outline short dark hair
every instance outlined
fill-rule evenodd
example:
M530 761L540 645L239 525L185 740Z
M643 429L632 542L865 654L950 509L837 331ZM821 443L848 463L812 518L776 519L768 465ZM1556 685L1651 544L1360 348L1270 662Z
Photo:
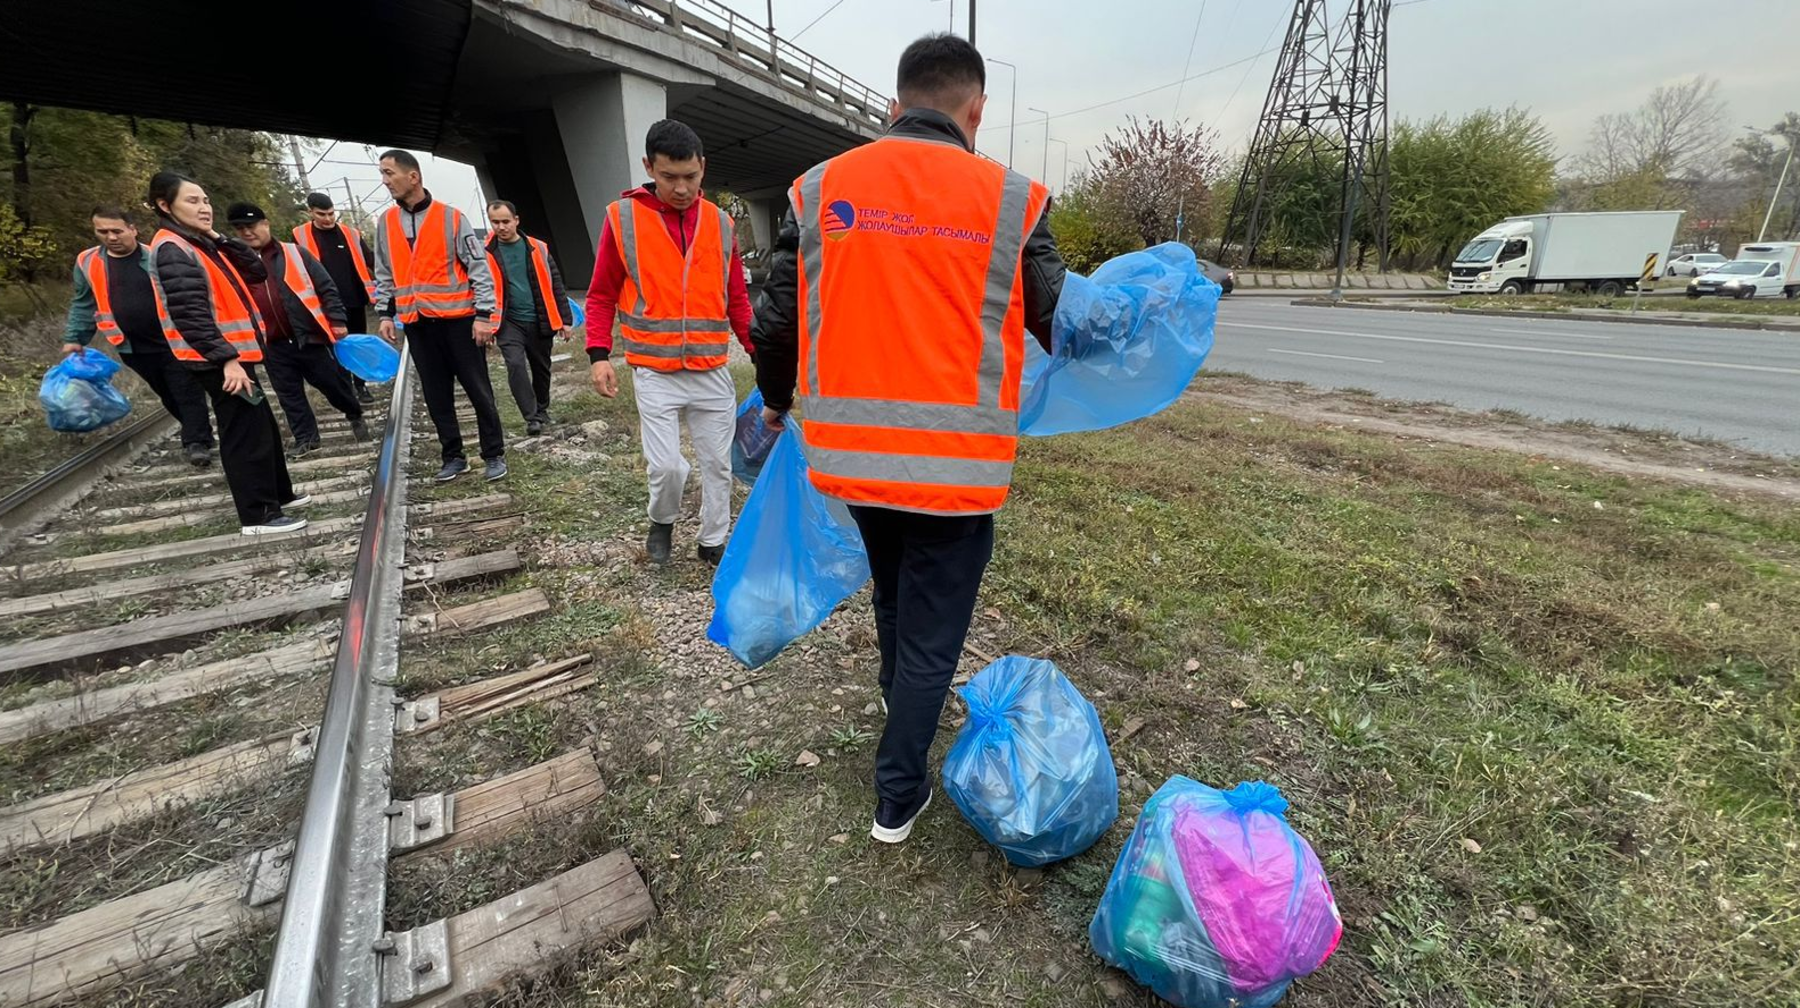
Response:
M132 218L124 208L116 204L104 203L94 207L90 214L90 218L116 219L124 222L128 225L135 227L135 223Z
M653 162L659 154L673 161L678 162L704 156L701 140L692 128L677 120L665 119L654 123L647 132L646 140L645 157Z
M487 209L504 208L510 212L515 218L519 216L518 211L515 204L509 200L499 199L490 201L487 205Z
M307 195L305 205L311 209L329 210L334 208L334 202L330 196L322 192L314 192Z
M404 170L420 171L420 163L414 155L407 151L399 149L390 149L381 154L378 160L391 160Z
M965 38L942 33L925 36L911 43L903 52L898 63L896 92L901 104L907 107L922 106L946 111L985 91L985 62L978 50Z
M177 200L180 188L189 183L200 185L194 179L174 171L164 170L153 176L148 184L147 201L151 209L160 214L166 214L159 205L160 201L172 205Z

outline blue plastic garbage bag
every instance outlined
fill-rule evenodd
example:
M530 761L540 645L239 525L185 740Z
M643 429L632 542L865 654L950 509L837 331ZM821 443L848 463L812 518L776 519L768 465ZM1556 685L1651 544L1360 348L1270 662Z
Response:
M1117 776L1096 710L1051 661L1010 655L991 663L958 691L969 707L969 716L946 757L943 772L944 789L971 825L1015 865L1034 867L1071 857L1089 848L1116 820L1119 806Z
M399 353L392 345L378 336L367 334L350 334L337 339L333 348L339 363L353 374L367 382L381 383L391 381L396 377L400 364Z
M1102 959L1124 970L1178 1008L1269 1008L1279 1001L1294 978L1316 971L1332 953L1342 937L1342 924L1330 886L1312 847L1289 826L1283 814L1289 805L1276 787L1260 781L1242 783L1226 792L1178 775L1153 794L1118 859L1089 929L1090 942Z
M569 320L568 328L579 329L585 325L585 312L581 304L572 297L567 299Z
M1021 392L1020 432L1038 436L1105 429L1154 415L1176 400L1192 381L1211 348L1220 288L1201 273L1191 248L1177 243L1167 243L1108 260L1090 278L1068 273L1054 316L1052 353L1047 355L1029 338Z
M780 434L780 430L768 427L763 419L763 397L757 388L746 398L737 415L731 453L732 470L735 477L747 486L754 486L763 467Z
M131 409L130 401L110 384L110 379L119 371L120 364L105 354L85 349L66 357L47 371L41 383L38 397L50 428L55 431L80 433L95 430L115 422L127 415Z
M808 478L799 420L790 417L770 452L732 533L711 588L716 607L707 637L723 646L751 669L764 664L793 641L818 626L844 600L871 577L861 536L846 508L816 491Z

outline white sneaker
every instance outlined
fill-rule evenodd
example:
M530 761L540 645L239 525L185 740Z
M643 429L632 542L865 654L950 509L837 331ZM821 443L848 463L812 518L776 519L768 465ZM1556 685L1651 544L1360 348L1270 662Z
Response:
M307 519L301 517L284 515L259 525L241 527L241 534L245 536L271 536L292 533L303 530L307 525Z
M926 783L924 798L916 808L910 810L895 806L886 800L879 802L871 833L872 838L880 842L891 844L901 843L909 837L915 823L919 817L930 805L934 789L930 783Z

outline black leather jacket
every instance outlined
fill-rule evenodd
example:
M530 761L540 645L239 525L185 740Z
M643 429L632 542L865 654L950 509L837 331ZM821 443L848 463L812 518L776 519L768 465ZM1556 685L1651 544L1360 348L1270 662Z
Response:
M236 359L239 355L218 329L210 288L205 270L173 246L165 246L152 257L152 270L160 287L171 322L191 348L200 353L204 361L184 363L195 369L217 367ZM229 262L246 283L257 284L266 280L267 272L257 252L234 238L204 236L183 227L170 218L158 214L159 230L170 230L185 239L203 254L222 264ZM246 306L254 303L248 289L240 287L239 292Z
M758 385L768 406L782 411L792 406L798 366L798 225L790 205L771 255L768 278L755 306L755 321L751 330ZM1022 278L1026 327L1048 351L1055 309L1067 270L1049 227L1049 209L1047 205L1022 249ZM889 135L953 140L966 148L970 143L950 117L931 109L909 109L888 128Z

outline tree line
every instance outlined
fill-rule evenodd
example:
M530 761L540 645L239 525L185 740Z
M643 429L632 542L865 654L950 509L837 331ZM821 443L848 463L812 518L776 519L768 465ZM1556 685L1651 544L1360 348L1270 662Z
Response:
M76 253L95 244L88 215L97 204L116 204L134 213L141 228L149 225L151 215L145 205L145 187L150 176L161 169L177 170L202 182L220 214L228 203L242 199L261 205L277 223L299 223L303 194L285 167L276 137L265 133L9 102L0 104L0 136L4 137L5 170L0 171L0 283L25 292L32 305L40 310L51 307L38 287L44 280L65 280Z
M1767 130L1738 137L1715 81L1703 76L1655 89L1639 107L1598 117L1583 153L1563 157L1540 118L1516 107L1396 122L1388 139L1389 256L1392 269L1434 271L1444 269L1469 237L1507 216L1550 211L1685 209L1678 243L1731 255L1740 244L1756 239L1791 143L1800 141L1800 113L1790 113ZM1244 166L1225 155L1217 133L1201 125L1132 119L1105 137L1052 210L1051 225L1072 267L1085 272L1116 255L1163 241L1183 240L1201 254L1235 264L1235 249L1220 241ZM1258 252L1259 264L1296 269L1325 268L1336 254L1343 161L1333 156L1298 158L1273 169L1263 212L1268 226ZM1800 236L1800 174L1791 173L1768 227L1770 241ZM1359 205L1353 227L1353 263L1372 266L1377 256L1371 208Z

